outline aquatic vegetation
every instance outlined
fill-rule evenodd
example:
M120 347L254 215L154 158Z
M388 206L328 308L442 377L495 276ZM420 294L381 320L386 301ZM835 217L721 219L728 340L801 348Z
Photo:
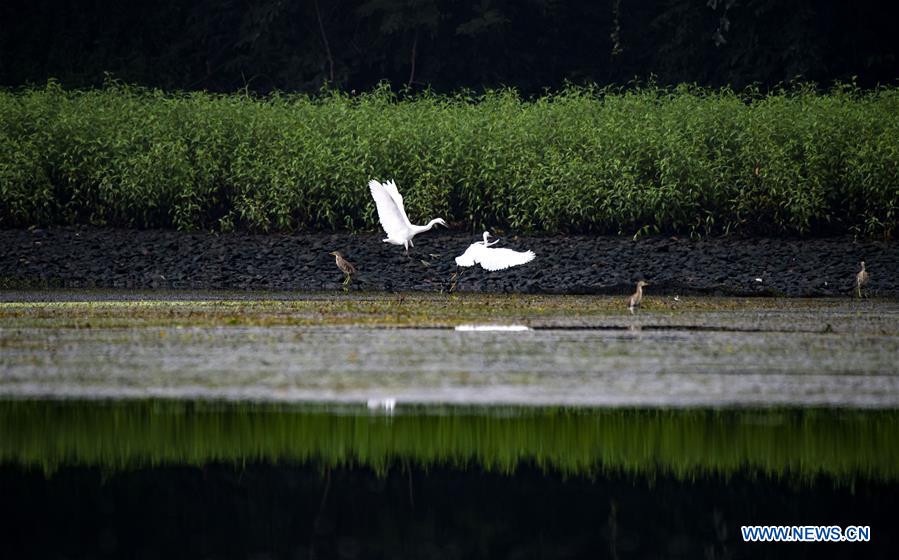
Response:
M169 94L115 83L99 90L67 91L52 82L43 88L0 91L0 227L71 224L227 230L374 230L378 216L365 186L371 178L394 179L404 188L406 209L415 220L437 215L468 228L504 227L522 231L642 234L650 232L717 233L738 231L816 234L842 232L889 237L896 231L899 202L897 185L899 88L883 88L865 93L843 86L823 94L806 87L769 93L649 87L627 91L575 88L528 100L508 90L442 96L430 94L400 99L386 87L356 96L337 93L318 96L276 94L266 98L202 93Z
M844 482L860 479L895 481L899 475L899 451L894 444L899 434L899 411L824 409L628 409L421 407L398 407L394 415L370 412L366 406L286 405L243 403L160 401L11 401L0 401L0 461L53 471L61 466L84 465L118 469L167 464L249 463L254 461L316 463L326 466L365 466L381 472L410 462L424 468L445 465L510 473L524 463L564 474L589 476L613 471L647 477L662 474L688 479L705 475L727 476L740 473L807 482L823 476Z

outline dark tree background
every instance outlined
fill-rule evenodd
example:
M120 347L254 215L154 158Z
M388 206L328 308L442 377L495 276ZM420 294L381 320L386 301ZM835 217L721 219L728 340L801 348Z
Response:
M246 87L254 91L316 91L327 81L343 89L368 89L381 80L444 91L512 85L527 94L560 87L566 82L621 83L652 78L663 84L690 82L711 86L758 84L763 87L798 79L824 84L854 80L863 87L895 83L897 62L894 2L879 0L601 0L590 2L553 0L4 0L0 5L0 85L17 86L55 78L68 88L102 84L107 73L123 81L168 89L232 91Z

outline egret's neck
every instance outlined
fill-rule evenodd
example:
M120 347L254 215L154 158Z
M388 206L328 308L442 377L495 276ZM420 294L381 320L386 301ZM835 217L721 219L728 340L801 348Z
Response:
M641 298L642 298L642 290L643 286L638 284L636 290L636 295Z
M432 229L435 225L439 223L438 219L432 219L427 225L421 226L413 226L417 234Z

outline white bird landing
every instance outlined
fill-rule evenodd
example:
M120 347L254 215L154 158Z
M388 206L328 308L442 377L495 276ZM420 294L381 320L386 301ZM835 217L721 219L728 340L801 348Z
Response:
M483 240L470 245L463 254L455 258L456 264L463 267L469 267L479 263L485 270L492 271L501 270L527 263L535 259L535 253L531 251L520 252L505 248L490 248L500 240L489 242L488 239L491 235L486 230L483 234Z
M389 181L382 184L376 180L370 180L369 187L375 201L380 223L387 234L387 238L382 241L392 244L405 246L407 254L410 246L414 246L411 239L417 234L430 230L436 224L446 226L445 220L438 218L434 219L424 226L412 224L408 218L405 210L403 198L398 191L394 181Z

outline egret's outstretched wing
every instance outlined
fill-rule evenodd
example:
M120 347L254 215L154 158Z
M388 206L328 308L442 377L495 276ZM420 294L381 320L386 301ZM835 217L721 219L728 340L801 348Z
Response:
M369 185L372 196L375 201L380 223L387 234L389 238L402 238L408 229L409 222L402 208L402 198L397 191L395 185L392 185L392 189L388 188L386 184L382 184L375 180L370 180ZM391 189L399 199L399 206L391 193Z
M404 200L397 188L395 182L392 180L382 184L385 190L393 200L399 209L406 224L411 225L404 207Z
M455 261L458 266L468 267L472 266L476 263L480 253L484 248L483 243L478 242L469 246L463 254L455 258Z
M483 248L482 252L478 256L478 260L483 268L489 271L496 271L524 264L531 261L536 257L533 251L520 252L505 248Z

